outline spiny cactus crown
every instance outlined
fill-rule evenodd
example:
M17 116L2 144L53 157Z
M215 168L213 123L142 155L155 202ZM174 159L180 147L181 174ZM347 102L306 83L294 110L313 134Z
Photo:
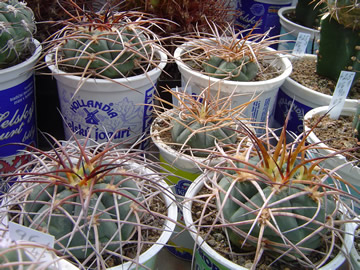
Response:
M326 2L327 5L330 13L332 17L347 28L351 28L351 29L359 31L360 29L360 2L357 0L323 0L319 2Z
M18 222L22 225L53 235L55 239L55 247L61 254L69 256L73 262L85 268L92 267L99 269L104 269L110 266L109 256L116 257L117 263L121 264L129 260L130 256L139 256L143 247L142 240L142 231L148 228L154 231L163 232L161 226L164 222L164 214L153 210L152 200L157 205L164 203L158 194L166 194L166 190L160 184L161 177L149 168L141 156L144 153L129 153L129 150L119 149L119 145L109 143L90 146L87 139L82 141L57 143L58 148L47 152L37 150L41 154L34 154L34 160L18 171L19 180L12 184L14 197L10 195L6 198L9 220ZM140 249L132 254L126 252L130 245L134 245ZM157 227L151 223L147 224L150 220L157 222ZM151 212L151 219L143 220ZM150 244L152 240L145 242Z
M0 1L0 68L6 68L19 63L29 57L35 50L35 46L33 40L33 35L36 30L34 15L31 9L27 7L25 3L14 0Z
M231 108L231 98L233 94L224 98L220 98L220 92L212 93L210 88L206 88L198 95L191 94L185 91L168 90L179 103L172 112L172 114L161 114L160 117L167 117L171 125L171 136L174 143L180 145L183 150L190 150L193 155L200 156L207 156L210 150L214 148L216 144L226 145L235 143L238 137L235 131L236 127L236 121L245 120L241 114L246 107L251 101ZM163 101L161 98L157 98Z
M137 12L106 13L106 14L86 12L82 10L80 11L86 14L78 17L73 16L73 21L67 24L60 30L56 34L53 39L49 41L49 45L48 52L55 52L53 62L60 69L85 78L92 77L96 77L105 79L122 78L139 74L144 72L157 66L160 61L159 56L154 52L161 49L160 42L156 34L149 29L156 26L161 23L157 20L146 17L145 15Z
M294 144L286 145L285 128L278 138L278 142L274 148L269 143L270 137L268 132L264 138L257 138L254 134L249 134L253 142L246 152L228 156L226 166L221 165L214 169L218 177L213 177L218 194L217 201L217 211L223 215L230 241L235 246L241 249L248 245L253 246L256 251L254 263L254 269L264 251L269 251L273 254L288 261L300 260L301 264L314 267L307 257L310 253L324 245L326 233L337 231L334 225L339 218L338 214L346 209L339 210L339 205L345 206L340 199L340 195L348 194L341 190L338 181L324 169L319 167L320 160L312 159L307 157L307 150L317 146L306 146L304 138L295 140ZM333 240L329 240L329 246L337 245ZM320 266L326 261L319 261Z
M207 33L197 32L184 39L188 42L181 47L185 50L180 56L180 60L190 67L201 72L206 75L221 79L240 81L250 81L254 79L256 75L262 71L259 62L266 54L270 56L272 52L264 52L264 48L269 46L278 42L268 37L268 32L261 34L252 34L252 29L242 31L238 31L231 25L223 29L209 23L212 33Z

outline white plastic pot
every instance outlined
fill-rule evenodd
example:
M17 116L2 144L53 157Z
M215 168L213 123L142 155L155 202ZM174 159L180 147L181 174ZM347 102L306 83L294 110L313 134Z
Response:
M50 54L45 57L49 67L56 79L62 115L65 121L64 126L65 134L65 138L69 139L74 131L80 137L86 137L92 127L91 138L97 142L104 142L115 133L114 142L126 141L130 144L140 137L149 132L149 128L152 118L152 105L156 82L167 62L167 57L165 53L157 51L158 56L162 59L159 65L145 74L124 78L111 80L89 78L83 84L77 94L73 97L81 78L77 76L70 75L58 69L51 60L54 56Z
M333 169L340 166L342 167L335 171L345 180L354 185L360 190L360 167L354 165L346 160L345 156L339 154L327 159L322 162L322 166L329 169ZM320 148L316 150L318 151L312 150L312 154L316 156L327 156L332 154L336 151L329 150L327 145L321 142L314 132L311 132L307 138L307 141L311 144L317 144ZM323 106L312 109L305 114L304 121L311 118L316 115L323 115L328 112L329 109L328 106ZM346 107L342 109L341 115L346 116L350 116L354 115L356 111L356 107ZM305 131L309 133L310 128L304 124ZM360 197L357 193L354 193L355 196Z
M354 244L351 250L350 255L352 266L354 270L359 270L360 268L360 255L357 248L356 249ZM359 237L359 236L356 232L356 231L358 228L360 223L359 222L359 218L358 216L355 220L356 223L354 223L354 228L355 234L354 232L355 237Z
M280 42L278 46L278 50L286 52L291 53L294 47L297 38L299 33L303 33L311 35L305 52L308 54L315 54L317 49L318 49L318 45L317 41L320 36L320 31L300 25L289 20L285 16L285 15L294 11L296 9L293 7L282 7L278 12L279 17L281 26L280 35Z
M15 145L6 145L12 143L21 143L33 146L37 144L37 138L35 104L35 89L34 72L33 68L42 51L42 47L38 41L34 40L36 50L30 58L23 62L14 66L0 70L0 158L0 173L7 173L15 170L20 165L27 161L18 151L25 149L25 146Z
M227 97L234 93L232 97L232 106L234 107L249 101L259 95L257 99L248 106L244 112L245 116L249 117L253 120L262 123L266 121L267 115L269 113L270 124L273 117L276 99L279 88L291 73L292 67L290 60L284 55L278 54L276 60L272 59L267 59L272 65L282 72L278 77L264 81L246 82L239 82L228 80L219 79L204 75L197 71L191 69L181 61L181 57L184 52L184 47L190 47L192 43L185 43L175 50L174 56L182 78L182 86L191 93L199 94L204 89L210 86L211 90L215 93L221 88L221 97ZM270 48L266 48L266 51L275 51Z
M156 147L158 148L160 157L161 165L164 169L164 171L169 171L175 175L173 176L168 176L168 182L171 187L172 185L173 192L178 195L179 201L181 201L192 181L200 175L203 169L200 165L208 163L208 158L191 156L178 151L172 148L162 140L159 130L157 127L161 121L162 117L157 117L151 125L150 132L151 138ZM181 259L188 260L192 260L192 253L194 242L190 235L187 231L181 231L184 229L176 225L174 236L170 241L171 245L167 247L170 252ZM178 222L184 223L181 209L179 209ZM168 111L164 114L172 114L173 110ZM217 162L214 160L212 165Z
M281 126L282 126L287 115L289 111L291 104L293 103L289 122L287 128L287 130L295 132L296 134L300 134L303 130L303 123L304 115L310 110L317 107L329 105L331 100L332 96L318 92L302 85L289 77L287 77L280 89L277 98L274 120ZM344 107L353 107L357 105L357 100L346 99ZM304 57L311 58L315 61L316 57L315 55L306 54Z
M196 227L192 218L192 198L194 198L204 185L206 178L204 175L200 175L189 188L185 196L186 201L183 206L183 211L185 223L190 232L190 233L197 245L196 249L194 252L194 269L209 270L218 269L222 270L226 269L235 270L248 270L248 268L242 267L223 257L209 246L202 237L198 235ZM345 234L344 239L345 243L342 247L345 253L345 254L350 251L353 244L354 234L353 236L354 228L353 223L345 223ZM331 270L338 269L345 261L345 256L343 252L339 252L336 257L327 264L320 268L322 270Z

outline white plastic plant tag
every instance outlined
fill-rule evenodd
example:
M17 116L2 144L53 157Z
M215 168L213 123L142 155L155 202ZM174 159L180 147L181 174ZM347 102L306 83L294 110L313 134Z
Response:
M308 43L310 39L311 35L307 33L300 32L297 37L297 39L293 49L293 55L298 56L303 56L305 53Z
M335 90L329 106L330 113L329 116L332 119L338 119L344 106L345 100L351 87L353 80L355 76L355 72L343 71L342 71L337 82Z
M40 244L45 245L51 248L55 247L54 246L54 236L35 230L21 225L13 222L9 222L9 232L11 240L17 241L18 240L33 242Z

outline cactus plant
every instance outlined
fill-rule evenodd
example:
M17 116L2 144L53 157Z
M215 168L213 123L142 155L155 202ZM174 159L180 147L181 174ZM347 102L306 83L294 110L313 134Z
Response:
M34 159L15 174L19 176L4 200L7 213L4 217L28 227L53 235L56 239L54 246L62 255L69 256L73 263L82 268L94 267L98 269L104 269L112 265L115 260L117 265L130 261L135 265L140 265L139 256L144 250L145 246L153 244L164 230L171 230L170 221L166 223L167 219L165 201L169 203L171 195L167 189L161 183L162 177L149 167L153 165L141 156L145 153L120 149L120 146L111 143L90 145L90 140L87 138L80 141L54 142L59 147L47 152L34 149ZM156 233L153 239L144 239L149 230ZM128 252L131 248L135 251Z
M198 31L183 38L188 42L183 45L184 51L177 60L182 61L191 68L201 72L205 75L217 78L236 81L252 81L257 76L261 77L266 69L261 64L265 58L269 61L271 57L275 57L276 51L269 51L265 52L263 49L279 42L273 38L268 36L269 31L263 34L252 34L253 29L241 31L237 31L232 25L222 28L213 24L209 23L211 33L205 33Z
M151 31L151 27L160 27L161 20L152 19L144 14L137 12L123 11L125 12L116 12L111 8L94 12L83 9L72 0L68 0L73 9L73 13L80 14L76 16L69 13L70 19L64 22L65 26L59 30L44 43L48 45L45 54L53 53L53 59L49 59L47 65L54 65L59 69L74 75L80 76L85 80L90 77L111 80L115 78L124 78L135 75L144 73L153 68L158 66L160 60L156 51L161 50L166 53L162 47L160 41L155 33Z
M356 82L359 77L360 71L360 37L359 33L360 29L360 4L358 0L323 0L319 1L327 5L328 11L321 19L320 37L319 50L317 60L317 73L336 81L342 70L357 72L354 82Z
M25 2L20 2L17 0L4 0L0 2L0 68L3 69L18 64L32 55L35 50L35 45L33 41L33 35L36 30L34 15L31 9L27 7Z
M300 23L302 25L309 28L316 28L320 26L320 19L324 11L325 5L324 3L318 3L317 1L311 0L299 0L296 5L295 12L296 21Z
M171 134L172 144L177 145L181 151L190 151L191 154L202 157L208 156L209 150L214 149L216 144L226 145L235 143L239 137L235 130L240 127L234 123L239 120L247 120L241 114L253 100L235 107L231 108L231 97L219 98L220 93L212 93L210 88L206 88L198 95L191 94L186 91L166 89L179 104L172 109L163 111L166 106L161 106L156 110L158 114L158 119L168 123ZM159 102L169 103L158 97ZM234 93L229 96L235 97ZM166 131L167 130L165 129L159 132Z
M253 254L249 269L258 269L262 263L269 263L268 267L280 268L279 263L294 269L302 267L316 269L324 265L332 255L336 246L335 238L343 239L341 224L350 223L355 213L350 207L352 200L358 202L354 197L340 187L340 182L347 183L333 172L320 167L322 161L329 157L312 158L308 156L308 150L316 149L317 145L306 145L306 134L302 137L297 137L294 142L286 144L286 126L279 136L269 129L263 138L249 132L252 144L247 146L233 146L237 151L230 154L223 152L225 158L223 162L214 167L208 167L208 171L204 173L205 186L207 190L192 198L187 198L195 202L203 201L197 209L191 208L196 214L197 219L194 223L197 228L204 228L201 236L206 240L212 232L219 233L218 229L222 228L225 232L225 238L231 243L229 249L232 253L226 257L244 256L243 252ZM319 254L315 261L311 260L310 254ZM271 255L268 262L262 258L266 255ZM216 213L210 217L211 212ZM278 142L273 145L274 140Z

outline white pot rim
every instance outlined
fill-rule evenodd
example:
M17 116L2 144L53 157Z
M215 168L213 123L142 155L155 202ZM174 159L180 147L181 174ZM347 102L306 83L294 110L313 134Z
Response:
M316 34L318 34L321 32L318 30L307 27L301 25L293 22L287 19L287 18L283 15L289 11L295 10L295 7L293 6L291 7L283 7L279 9L278 13L280 20L280 24L285 27L286 27L286 23L288 25L290 25L295 28L296 28L295 34L299 32L307 32L305 33L311 32L312 38L314 38Z
M322 93L305 86L294 80L293 80L290 76L285 79L283 86L281 87L284 88L289 92L291 92L286 95L292 96L293 95L297 96L298 95L304 98L308 97L312 102L316 102L323 103L319 105L321 106L327 104L329 104L332 98L332 96L327 94ZM348 98L346 100L346 105L348 106L351 104L357 104L357 100ZM316 55L310 54L305 54L301 57L307 58L311 58L315 61L317 57ZM316 101L316 100L320 100L320 101ZM298 92L301 91L301 93Z
M330 110L328 106L322 106L313 109L307 112L304 117L304 128L305 132L309 132L308 138L311 143L315 143L316 144L320 147L322 148L326 148L330 147L325 144L325 143L321 142L314 132L310 132L310 127L308 127L305 123L305 121L311 118L316 115L323 115ZM351 107L349 108L345 107L344 109L343 107L342 113L346 113L346 115L352 115L356 112L356 108L355 107ZM336 151L328 149L322 149L323 152L325 152L329 155L334 154ZM337 154L336 157L344 162L348 162L344 156L340 154ZM360 168L356 166L355 165L353 169L358 168L360 174Z
M204 240L201 236L197 235L197 230L193 222L191 209L192 207L192 200L203 186L206 179L202 173L191 185L190 185L185 195L183 209L184 222L196 244L207 254L213 259L218 262L224 265L228 269L241 270L245 270L249 269L236 264L222 256L210 247ZM346 233L344 238L345 244L341 248L349 253L353 245L354 235L354 223L345 223L345 231L350 233ZM330 270L337 269L343 263L346 258L343 252L339 252L334 259L333 259L328 263L320 268L318 269L326 270Z
M86 79L86 82L99 84L100 85L104 84L117 83L122 84L129 83L140 80L148 78L157 77L159 73L161 73L167 63L167 55L159 49L155 50L160 56L160 62L157 67L154 68L143 74L122 78L111 79L91 78ZM54 56L54 52L49 52L45 57L45 61L48 67L55 76L65 76L69 79L74 81L78 81L82 78L80 76L72 75L68 74L68 73L58 69L52 60Z
M33 39L36 49L32 56L27 59L24 61L15 65L4 69L0 69L0 74L3 75L7 74L22 68L26 68L36 62L37 60L40 56L42 51L42 47L40 42L38 40L34 39Z
M280 75L274 78L268 80L260 81L241 82L221 79L216 78L202 74L200 72L193 70L189 67L181 60L181 56L183 52L185 47L191 46L192 42L187 42L177 47L174 53L175 61L181 72L182 69L187 71L193 73L202 80L208 80L210 85L219 82L231 86L235 87L240 85L243 86L254 86L272 84L276 83L279 81L284 80L291 74L292 70L292 65L290 61L286 55L278 53L275 54L278 58L284 65L284 69ZM277 51L269 47L264 50L269 51Z

